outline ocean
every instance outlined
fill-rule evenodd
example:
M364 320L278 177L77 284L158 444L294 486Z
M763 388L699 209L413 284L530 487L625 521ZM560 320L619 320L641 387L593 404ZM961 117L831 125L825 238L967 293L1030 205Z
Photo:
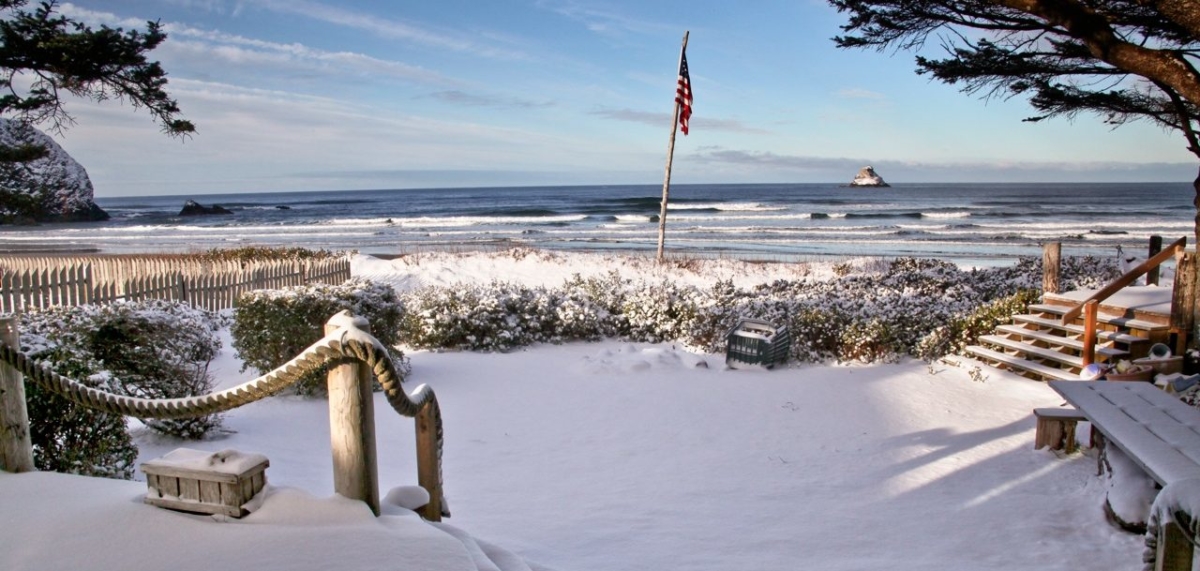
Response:
M966 265L984 266L1006 264L1020 256L1040 255L1043 242L1062 241L1064 255L1115 256L1117 246L1143 256L1150 235L1160 235L1168 242L1193 234L1193 191L1190 183L1081 184L897 184L889 188L858 188L824 184L736 184L672 186L666 232L666 250L670 255L792 261L808 261L866 256L939 258ZM460 250L525 246L554 250L612 251L653 255L656 249L661 185L625 185L506 188L346 191L98 198L96 202L113 217L109 222L0 227L0 251L79 250L106 253L180 252L249 245L299 247L390 255L433 249ZM187 199L231 209L232 215L180 217L179 212Z

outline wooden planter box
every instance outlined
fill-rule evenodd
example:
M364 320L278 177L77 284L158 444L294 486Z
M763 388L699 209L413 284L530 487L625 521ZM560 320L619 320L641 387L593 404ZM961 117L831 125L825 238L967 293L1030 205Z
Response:
M249 513L245 505L266 486L265 470L270 463L265 456L229 450L214 453L184 448L179 448L160 458L142 463L141 470L146 474L148 489L144 502L157 506L192 513L221 514L239 518Z

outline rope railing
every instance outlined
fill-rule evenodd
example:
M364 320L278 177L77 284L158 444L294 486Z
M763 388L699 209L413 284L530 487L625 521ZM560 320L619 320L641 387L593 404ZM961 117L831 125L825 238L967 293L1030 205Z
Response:
M245 383L217 392L193 397L166 399L146 399L117 394L93 388L54 372L48 365L33 360L7 342L0 343L0 360L43 389L82 406L105 412L141 418L169 419L199 417L234 409L269 396L295 383L306 373L326 364L363 364L370 373L350 382L369 384L371 375L378 381L388 402L398 414L416 420L418 483L429 493L430 501L422 510L422 516L434 522L448 515L442 491L441 459L443 432L440 411L434 391L422 383L409 394L403 391L401 378L383 344L368 332L367 321L343 311L330 319L325 336L276 369ZM368 434L368 448L374 448L373 426L355 426L351 431ZM364 492L367 497L353 497L366 501L375 513L379 513L377 485L372 503L371 492ZM374 472L374 450L368 450L369 466L349 469L353 471ZM362 425L364 418L373 422L373 413L343 421ZM373 484L378 478L372 473L353 476L366 479ZM334 383L335 371L330 371L330 384ZM331 427L336 433L335 421L331 413ZM9 419L0 418L0 423L11 424ZM363 405L370 407L369 397Z

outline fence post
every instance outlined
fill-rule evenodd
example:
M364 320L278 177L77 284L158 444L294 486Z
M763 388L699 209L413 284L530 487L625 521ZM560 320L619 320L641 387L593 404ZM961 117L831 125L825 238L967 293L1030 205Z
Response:
M5 363L0 362L0 469L14 473L35 471L27 410L23 375L14 368ZM19 335L16 316L0 317L0 340L11 347L19 349Z
M1046 243L1043 248L1043 293L1059 293L1060 289L1061 249L1061 242Z
M1151 258L1161 252L1163 240L1162 236L1153 235L1149 239L1149 247L1147 259ZM1154 268L1150 269L1146 275L1146 285L1151 286L1155 286L1159 285L1159 281L1160 273L1159 266L1155 266Z
M366 502L375 515L380 515L380 506L377 467L377 453L374 430L373 397L371 387L372 372L365 363L357 360L347 360L340 364L330 367L327 378L335 492L347 498ZM343 327L355 327L369 333L369 325L365 319L355 317L347 311L342 311L332 317L324 326L327 335Z
M442 488L439 450L437 445L438 439L437 429L440 413L436 400L432 399L424 404L415 417L416 433L416 444L418 475L418 484L429 493L429 502L423 509L423 517L429 521L441 521L443 492Z

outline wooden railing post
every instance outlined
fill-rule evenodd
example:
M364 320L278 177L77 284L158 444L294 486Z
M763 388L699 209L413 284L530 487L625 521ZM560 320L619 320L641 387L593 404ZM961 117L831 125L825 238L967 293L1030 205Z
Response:
M374 429L373 397L371 387L372 372L365 363L355 360L330 367L327 378L335 492L347 498L366 502L375 515L380 515L380 506L377 463L377 452ZM348 311L342 311L331 318L324 327L326 335L343 327L354 327L369 332L366 319L353 317Z
M1059 293L1060 289L1061 253L1061 242L1046 243L1043 248L1043 293Z
M423 517L429 521L441 521L443 508L442 503L443 493L442 488L436 417L438 413L436 401L432 400L423 405L415 418L416 428L416 443L418 478L418 484L429 493L429 502L423 509Z
M1163 238L1160 236L1150 236L1149 241L1149 246L1147 259L1152 258L1162 251ZM1151 286L1155 286L1159 285L1159 281L1160 271L1159 266L1155 266L1148 271L1146 275L1146 285Z
M1138 278L1147 273L1149 269L1156 267L1182 250L1186 248L1186 236L1171 244L1168 249L1143 262L1137 267L1129 271L1094 294L1087 300L1081 302L1060 317L1062 323L1070 323L1078 317L1083 309L1084 304L1090 301L1102 301L1134 282Z
M1160 530L1156 547L1156 556L1154 571L1192 571L1193 546L1179 525L1172 521L1162 523Z
M1195 321L1194 309L1195 305L1196 266L1194 254L1183 252L1176 256L1176 271L1173 285L1170 324L1170 328L1176 337L1173 349L1175 355L1183 355L1186 348L1187 337L1194 327Z
M0 470L16 473L34 471L34 464L23 376L20 372L5 363L0 362ZM0 317L0 339L11 347L19 348L19 333L17 327L17 319L13 316Z
M1097 332L1098 310L1099 302L1094 300L1086 303L1084 308L1085 322L1085 328L1083 340L1082 365L1085 367L1091 364L1095 361L1095 346L1097 338Z

